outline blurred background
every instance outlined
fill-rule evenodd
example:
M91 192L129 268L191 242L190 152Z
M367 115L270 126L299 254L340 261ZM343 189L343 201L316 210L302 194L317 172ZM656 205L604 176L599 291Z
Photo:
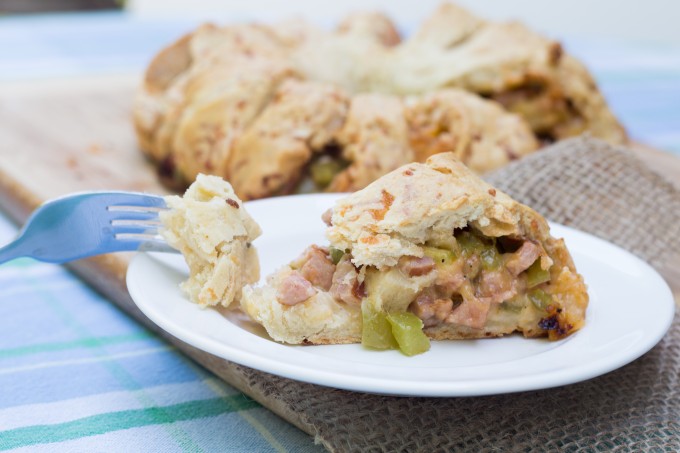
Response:
M461 0L456 2L491 19L520 19L535 28L559 36L564 34L611 39L629 39L643 42L670 43L680 43L680 29L677 25L677 20L680 15L680 2L672 0L600 0L596 2L585 0L574 0L567 2L549 2L538 0ZM396 21L406 27L411 23L416 23L438 4L441 0L399 1L377 0L346 0L337 2L306 0L296 0L285 2L278 0L222 1L208 0L0 0L0 14L30 14L50 12L108 10L124 10L140 16L155 17L178 17L208 20L228 20L248 18L270 20L301 13L322 23L331 22L344 13L359 9L377 9L388 11Z
M45 1L35 0L2 0L0 3L0 11L5 14L14 14L52 12L75 11L118 9L122 7L124 2L112 0L49 0Z
M285 2L274 0L222 1L207 0L0 0L0 84L59 78L122 74L138 76L158 50L202 22L272 21L293 16L304 16L323 26L332 27L345 13L361 9L386 11L395 21L403 33L407 34L439 4L440 0L399 1L377 0L357 0L331 1L296 0ZM544 34L562 40L567 50L584 61L597 79L614 112L620 117L634 139L665 150L680 153L680 108L680 27L676 26L680 13L680 2L672 0L616 0L553 2L538 0L459 0L458 3L487 18L500 20L519 19Z

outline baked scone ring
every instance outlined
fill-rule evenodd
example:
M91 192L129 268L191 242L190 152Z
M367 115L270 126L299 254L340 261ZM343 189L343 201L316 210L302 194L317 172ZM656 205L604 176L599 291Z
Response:
M397 31L385 16L373 13L351 15L331 34L297 21L272 26L244 25L221 27L206 25L183 37L158 55L148 69L135 103L134 118L141 148L157 165L164 180L174 187L185 187L200 173L218 175L230 181L237 195L245 200L295 192L316 191L347 191L360 189L382 175L406 163L424 159L434 152L453 151L477 171L490 170L536 150L539 145L527 124L517 116L503 111L500 105L459 90L449 89L422 95L404 96L386 93L355 93L362 81L348 85L305 75L298 62L301 50L309 43L330 41L336 52L342 49L386 49L401 46ZM352 71L356 63L351 58L346 69Z
M350 14L334 31L325 31L299 20L270 25L243 24L220 27L205 24L161 51L148 68L134 107L134 121L140 147L156 164L164 181L175 187L187 187L199 173L214 174L230 180L238 196L245 199L309 191L349 191L361 189L376 178L408 162L420 161L437 152L454 152L461 161L482 174L539 149L539 141L551 141L589 131L593 135L617 143L627 138L587 70L555 41L540 36L519 23L491 23L451 4L444 4L411 36L403 40L390 20L379 12Z
M396 96L384 94L362 94L351 96L344 90L330 83L308 81L297 78L291 68L268 60L236 58L236 62L216 64L184 81L184 104L175 104L155 136L157 145L151 155L176 183L189 182L199 173L215 174L229 180L238 196L245 200L306 191L351 191L360 189L384 174L409 162L420 161L437 152L453 151L476 172L489 171L537 150L539 145L528 126L520 117L506 112L497 104L461 90L447 89L420 96Z

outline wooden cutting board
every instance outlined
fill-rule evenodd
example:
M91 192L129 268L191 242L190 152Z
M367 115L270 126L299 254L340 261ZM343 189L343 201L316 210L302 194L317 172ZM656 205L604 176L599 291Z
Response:
M108 76L96 78L13 84L0 87L0 207L19 223L23 223L30 213L45 200L76 191L113 189L167 193L158 182L154 170L138 151L131 124L131 104L138 76ZM118 254L97 257L72 263L68 266L86 281L131 315L166 338L197 361L286 419L314 436L313 429L290 412L281 411L262 396L249 391L248 384L237 366L193 348L159 330L137 308L130 298L125 285L125 274L130 254ZM640 155L648 164L680 187L680 158L650 148L638 146ZM676 300L680 292L680 288L675 287Z
M139 154L131 124L131 103L139 78L135 75L58 81L25 83L0 86L0 208L19 224L23 223L34 209L46 200L72 192L90 190L130 190L163 194L168 192L158 183L153 167ZM316 429L297 413L286 408L278 400L267 397L248 380L248 375L240 366L194 348L161 330L140 312L128 294L125 277L131 253L119 253L80 260L66 265L77 275L129 314L227 382L310 435L316 435Z

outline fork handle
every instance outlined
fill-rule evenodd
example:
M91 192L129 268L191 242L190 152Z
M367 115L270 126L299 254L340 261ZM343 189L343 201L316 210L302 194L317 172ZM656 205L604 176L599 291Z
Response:
M25 248L23 241L19 238L18 238L0 249L0 264L2 264L21 257L30 256L30 255Z

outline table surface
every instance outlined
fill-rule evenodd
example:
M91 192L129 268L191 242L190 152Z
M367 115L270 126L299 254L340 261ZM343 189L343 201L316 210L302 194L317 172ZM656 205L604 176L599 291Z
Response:
M149 451L320 451L309 436L282 420L198 366L138 324L60 266L21 259L0 267L0 402L0 450L63 451ZM193 25L187 22L132 19L121 14L52 15L30 19L0 19L0 42L13 44L0 46L0 93L15 86L47 87L56 78L138 73L155 50ZM567 47L590 66L612 106L636 140L680 156L680 53L678 49L646 46L633 43L598 43L567 40ZM0 212L0 243L9 242L16 232L16 227ZM659 167L671 157L660 156Z

